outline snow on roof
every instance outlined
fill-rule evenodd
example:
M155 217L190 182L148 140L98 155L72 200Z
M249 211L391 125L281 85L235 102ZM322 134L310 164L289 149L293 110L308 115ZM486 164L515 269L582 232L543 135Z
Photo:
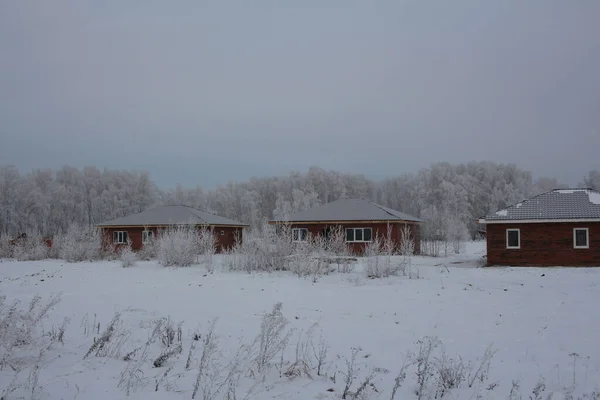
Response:
M560 190L555 190L556 193L565 194L572 194L576 192L584 192L588 190L586 189L558 189Z
M597 190L582 188L577 188L573 189L558 189L547 192L523 201L507 208L488 215L484 218L485 221L546 220L593 219L600 219L600 194Z

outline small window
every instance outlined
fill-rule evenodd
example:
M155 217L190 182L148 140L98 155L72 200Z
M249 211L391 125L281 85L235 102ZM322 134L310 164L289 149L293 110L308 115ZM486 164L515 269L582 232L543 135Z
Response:
M372 242L372 228L346 228L346 242Z
M573 232L574 248L577 249L588 249L589 247L589 229L587 228L574 228Z
M295 228L293 229L292 230L292 241L297 242L303 242L307 241L308 234L308 230L305 228Z
M221 230L220 233L221 236L224 236L225 235L225 231L223 230Z
M128 242L128 233L125 231L115 231L113 235L113 237L114 243L119 244L127 244Z
M147 244L151 242L153 238L153 231L151 231L145 230L147 231L142 231L142 244Z
M506 232L506 248L509 249L520 249L520 230L518 229L507 229Z

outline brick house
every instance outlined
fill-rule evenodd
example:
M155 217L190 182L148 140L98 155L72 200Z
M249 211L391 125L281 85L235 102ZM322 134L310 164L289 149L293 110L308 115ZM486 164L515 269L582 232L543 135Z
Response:
M486 226L487 254L487 264L491 266L498 265L509 266L600 266L600 192L590 189L557 189L539 195L491 214L478 221Z
M217 251L222 251L232 247L237 240L242 240L243 229L249 225L223 217L185 206L175 205L166 205L149 209L139 213L116 219L97 225L103 232L103 242L105 246L111 246L115 249L129 244L133 250L139 250L162 230L174 225L191 225L199 229L212 229L217 239Z
M394 210L379 205L364 199L341 199L294 214L283 220L272 220L268 224L289 226L291 230L291 240L295 242L305 242L312 236L322 236L327 239L338 229L342 229L350 251L355 254L361 254L367 245L377 237L382 240L386 239L389 230L391 237L398 248L401 243L401 229L407 224L410 228L411 236L414 241L416 254L420 253L420 228L421 220L413 216Z

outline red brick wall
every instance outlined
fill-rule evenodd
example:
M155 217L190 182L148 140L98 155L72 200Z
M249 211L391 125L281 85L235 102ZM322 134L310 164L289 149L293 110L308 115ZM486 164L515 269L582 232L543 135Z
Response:
M334 225L322 224L312 224L292 223L291 228L306 228L311 235L323 235L326 228L336 229L337 227L341 227L345 236L345 228L372 228L372 232L373 240L377 235L382 241L387 237L388 223L362 223L360 224L354 223ZM395 223L390 225L392 238L399 247L401 243L401 230L405 223ZM415 254L420 254L420 227L416 224L410 224L411 231L415 244ZM358 255L362 254L368 243L363 243L361 242L355 243L350 242L348 245L351 252Z
M535 266L600 266L600 223L541 223L519 224L487 224L487 265ZM589 228L589 249L575 249L573 245L573 228ZM520 229L521 240L520 249L506 249L506 230L515 228Z
M114 248L115 250L125 245L113 244L113 233L116 231L124 231L128 232L128 239L133 250L139 250L143 247L142 240L142 231L147 230L153 231L155 236L161 232L156 233L164 228L152 227L146 228L138 227L129 227L125 228L107 228L103 229L103 241L105 248ZM237 234L241 241L242 237L243 228L235 227L214 227L214 232L217 239L217 253L231 248L235 243Z

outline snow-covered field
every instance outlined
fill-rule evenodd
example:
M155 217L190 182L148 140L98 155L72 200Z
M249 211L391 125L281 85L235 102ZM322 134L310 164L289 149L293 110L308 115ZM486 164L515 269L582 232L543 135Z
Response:
M427 367L422 398L435 397L437 375L443 352L455 361L454 371L460 370L456 363L462 358L465 377L459 388L450 390L445 397L454 399L497 398L538 398L532 391L542 381L545 387L539 398L546 399L549 393L556 392L553 399L574 397L600 390L600 268L477 268L477 261L485 251L483 243L468 243L465 254L444 258L414 257L413 264L419 269L419 280L405 277L366 279L359 263L353 273L330 273L313 282L313 278L300 278L289 273L247 274L220 269L209 275L203 267L165 268L154 262L139 262L132 268L122 268L118 262L68 263L52 260L25 263L3 260L0 264L0 294L6 297L0 327L10 305L17 299L26 311L33 296L42 296L41 304L60 292L61 298L41 323L47 336L33 340L49 347L39 357L39 348L21 344L12 349L13 364L6 363L0 373L0 395L10 391L5 398L76 399L111 399L128 398L141 399L168 399L191 398L202 357L204 339L212 319L216 320L217 350L203 376L201 385L218 383L233 369L229 363L242 343L250 344L259 334L263 315L281 301L290 328L294 329L283 357L276 353L263 380L251 356L239 362L240 378L232 380L238 399L244 399L250 387L253 399L333 399L342 397L352 348L361 347L355 362L358 371L347 398L390 398L396 378L404 363L410 364L395 399L417 398L419 368L427 365L418 363L419 341L426 343L434 336L442 343L434 350ZM315 322L313 344L317 350L322 339L329 346L321 377L313 367L308 376L290 378L283 374L295 359L296 343ZM159 339L142 351L158 319L168 316L175 326L182 321L181 338L182 352L168 359L161 368L151 365L165 348ZM92 345L101 336L116 312L122 317L104 351L84 357ZM358 397L353 395L372 371L374 377ZM56 336L66 316L69 320L61 344ZM490 345L494 353L488 367L482 360ZM127 353L141 346L128 363L122 359ZM216 398L226 398L229 385L225 385ZM191 344L195 345L188 370L186 364ZM469 376L478 375L469 389ZM312 368L316 363L313 356L308 358ZM201 387L196 398L204 398ZM179 343L176 333L172 348ZM223 265L223 255L216 258ZM199 341L192 340L200 332Z

